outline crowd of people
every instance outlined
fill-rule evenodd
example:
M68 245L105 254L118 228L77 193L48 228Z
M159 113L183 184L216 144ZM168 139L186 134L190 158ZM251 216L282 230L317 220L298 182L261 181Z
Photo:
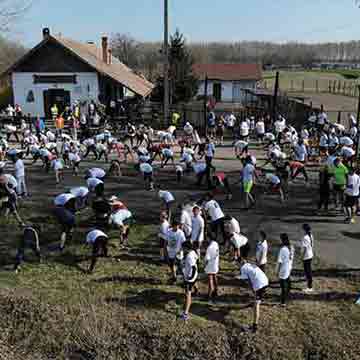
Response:
M26 175L27 166L33 167L40 159L44 176L52 172L59 194L54 198L52 212L61 229L57 250L62 251L71 239L76 225L76 219L83 210L90 207L94 218L89 232L84 235L84 242L91 247L91 262L87 272L94 272L98 257L108 257L109 230L118 230L119 248L124 249L130 246L129 235L134 219L133 213L119 197L106 193L106 184L109 178L121 178L123 164L129 164L143 177L145 190L157 192L160 207L159 244L160 260L168 262L170 282L176 284L180 273L184 280L185 304L181 319L186 320L190 317L192 295L198 292L197 283L200 269L204 269L208 279L208 299L211 304L217 301L219 292L218 278L220 258L231 253L231 258L239 267L240 279L247 280L254 293L254 317L251 329L256 332L259 320L259 307L269 285L268 270L268 236L261 228L256 235L255 259L250 261L250 244L247 236L241 232L239 221L225 212L216 198L223 193L230 202L235 192L243 192L245 210L255 206L254 184L266 193L277 196L284 207L289 195L289 183L301 176L305 187L311 181L307 168L310 161L319 167L319 197L318 210L328 212L332 200L335 210L343 212L347 223L353 223L359 210L359 197L360 179L356 165L357 125L353 116L349 115L349 127L329 123L325 112L313 113L300 129L296 129L281 115L274 121L267 117L253 116L238 120L233 113L219 116L210 111L205 137L189 122L157 131L149 125L127 123L120 138L108 128L90 136L85 128L70 134L55 124L55 130L46 128L45 124L32 127L24 121L12 133L16 133L15 142L10 143L9 128L0 139L0 205L5 219L12 214L23 228L23 236L17 251L14 269L20 271L26 247L31 247L41 262L42 224L29 224L22 218L18 208L19 200L24 201L30 194L32 181ZM291 273L295 256L295 246L284 232L279 239L281 245L277 260L276 272L281 286L281 305L286 306L291 288ZM186 178L193 178L197 188L207 190L206 195L192 202L178 202L175 195L166 189L167 184L157 182L157 175L171 166L174 178L179 184ZM310 224L299 225L299 249L307 284L305 292L313 292L312 263L314 252L314 238ZM230 135L234 161L237 161L240 178L233 184L226 171L217 171L215 163L218 147L224 145L225 129ZM78 186L64 190L64 176L69 176L69 171L78 181ZM267 160L261 167L256 158L255 146L265 153ZM92 167L84 166L84 162L90 155L96 164ZM52 111L55 121L59 115L53 106Z

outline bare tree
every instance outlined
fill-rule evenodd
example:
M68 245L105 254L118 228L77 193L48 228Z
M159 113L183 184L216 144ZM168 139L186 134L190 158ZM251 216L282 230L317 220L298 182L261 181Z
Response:
M25 11L29 8L31 4L31 0L0 0L0 31L3 32L9 31L10 27L19 17L23 15Z

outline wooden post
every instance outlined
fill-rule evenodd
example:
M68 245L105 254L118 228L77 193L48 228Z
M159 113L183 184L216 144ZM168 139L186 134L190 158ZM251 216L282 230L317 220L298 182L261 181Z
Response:
M292 78L291 82L291 86L290 84L291 91L294 91L294 81Z
M319 87L318 78L316 81L315 87L316 85L316 91L318 94L319 90Z
M338 90L337 88L339 94L341 90L341 82L339 79L338 84Z
M208 78L207 74L206 74L204 86L204 121L205 137L207 133L207 106L208 88Z
M330 79L328 84L329 92L330 94L332 91L331 92L332 88L332 82Z
M336 80L334 80L333 85L333 93L335 93L336 87Z
M357 118L357 128L359 131L360 119L360 85L357 86L358 92L358 101ZM359 156L359 136L357 136L356 139L356 158L360 157Z
M272 121L275 122L277 110L278 91L279 89L279 73L277 70L276 74L275 85L273 99L272 117Z
M343 93L345 96L346 85L346 81L344 81L343 86Z
M302 83L302 92L306 91L305 90L305 81L303 78Z

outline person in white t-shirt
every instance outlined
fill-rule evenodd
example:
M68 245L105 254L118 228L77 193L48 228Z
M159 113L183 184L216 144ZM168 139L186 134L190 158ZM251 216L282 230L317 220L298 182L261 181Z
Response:
M81 187L75 187L70 189L70 193L76 197L76 211L81 210L87 207L88 206L89 194L90 193L88 188L84 186L79 186Z
M294 147L294 154L295 160L301 162L305 163L307 160L308 155L306 147L303 139L301 139L297 142L299 143Z
M250 263L246 260L248 254L244 254L240 263L240 279L248 282L254 294L254 312L253 319L252 332L256 333L260 316L260 305L263 299L267 289L269 285L269 281L267 277L263 271L259 267L254 264Z
M347 216L345 220L346 223L354 223L355 221L354 217L355 209L358 205L359 198L360 192L360 179L359 175L355 172L353 168L350 168L347 176L346 187L344 193L345 195L344 208Z
M15 177L17 181L18 185L16 190L18 195L21 196L28 196L28 193L25 178L25 168L24 163L22 159L22 153L21 153L16 156L13 159L15 171Z
M198 269L197 264L198 260L198 256L195 250L194 250L191 242L188 241L183 244L183 248L185 253L185 256L183 270L184 283L185 295L185 299L184 310L180 317L182 320L187 321L189 318L189 313L192 302L192 290L197 294L198 290L196 283L198 275Z
M181 163L175 166L176 178L178 184L182 182L181 181L183 177L184 172L184 168Z
M68 155L69 160L72 167L73 173L73 175L78 175L81 159L79 152L72 148L71 149Z
M257 243L256 248L256 262L259 268L265 273L266 273L267 258L268 250L268 245L266 233L264 231L260 231L260 237Z
M113 226L120 231L119 242L119 248L128 247L128 242L130 231L130 227L132 220L132 214L122 202L114 195L110 200L111 210L111 214L110 214L108 223Z
M188 241L191 238L192 228L192 209L191 205L190 207L185 204L181 204L178 209L181 210L180 218L180 222L181 228L183 231Z
M248 254L249 250L248 238L241 234L233 233L230 238L230 241L233 247L233 260L236 262L241 259L242 253Z
M275 174L271 173L266 173L265 175L266 181L269 185L269 187L268 191L271 193L277 193L280 195L280 199L282 203L285 201L284 190L283 190L281 181L280 177Z
M62 159L57 158L57 156L55 155L51 163L51 165L55 172L56 184L59 184L64 178L64 172L63 174L64 165Z
M158 235L160 246L160 260L163 261L165 260L165 243L167 234L169 230L170 225L168 221L168 216L166 212L161 212L160 217L160 226Z
M198 206L194 206L192 211L193 213L191 220L191 242L193 243L194 247L194 248L197 252L199 258L200 258L201 252L201 248L204 240L205 226L205 222L202 216L200 207Z
M220 228L223 238L223 240L224 244L226 240L225 225L225 216L220 206L216 200L214 200L213 194L209 193L206 197L207 200L204 206L204 209L206 213L210 218L211 222L211 228L215 235L215 239L217 239L218 233L219 228Z
M249 123L245 120L243 120L240 124L240 136L241 140L247 141L249 134Z
M302 252L304 269L305 276L307 283L307 288L303 291L308 293L313 291L313 287L312 266L312 261L314 254L313 247L314 249L314 239L310 225L304 224L303 226L304 236L300 242L300 247Z
M207 248L204 260L205 262L205 272L208 276L208 302L214 302L214 301L218 295L218 280L217 275L219 271L220 254L218 242L214 239L210 237L210 241Z
M143 175L146 189L151 190L155 189L154 188L153 168L152 165L146 162L142 162L139 167L140 171Z
M238 234L240 234L240 225L238 220L233 217L228 215L228 216L225 217L225 231L228 237L235 233Z
M167 215L168 220L171 221L172 212L172 208L174 207L175 202L175 198L173 194L171 192L163 190L159 190L158 195L162 203L165 207Z
M180 225L177 221L173 221L171 226L168 231L166 237L166 243L165 241L167 257L172 276L171 282L176 284L176 279L177 263L183 260L183 251L182 246L185 241L186 243L186 238L184 232L180 229Z
M236 157L240 159L242 155L248 156L248 142L241 140L239 140L235 142L233 146L234 146L234 152Z
M90 273L92 273L99 257L104 256L102 257L107 257L108 255L108 251L107 247L108 243L108 237L105 233L100 230L95 229L89 232L86 237L86 244L92 246L92 251L91 262L88 271Z
M256 124L256 132L257 138L259 142L263 142L264 137L265 133L265 124L263 118L261 118Z
M276 271L280 280L281 294L281 304L285 307L289 296L291 284L291 280L290 278L293 265L294 255L294 249L291 245L287 234L283 233L280 236L282 246L281 246L277 261L277 267Z

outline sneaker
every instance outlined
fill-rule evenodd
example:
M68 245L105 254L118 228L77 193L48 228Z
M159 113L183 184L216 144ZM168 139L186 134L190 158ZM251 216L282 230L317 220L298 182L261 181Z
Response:
M351 224L355 224L356 222L354 218L352 218L350 222Z
M304 291L302 292L307 293L312 293L314 291L313 288L307 288L302 290Z
M188 321L189 319L189 315L183 312L180 316L180 319L184 321Z

